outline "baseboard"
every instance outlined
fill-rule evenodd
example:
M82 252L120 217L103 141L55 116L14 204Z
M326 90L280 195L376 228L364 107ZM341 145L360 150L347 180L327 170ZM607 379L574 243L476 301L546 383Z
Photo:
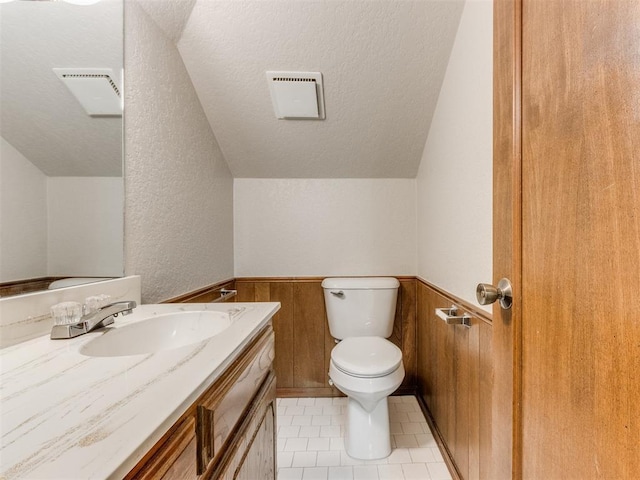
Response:
M394 396L405 396L409 395L412 396L416 396L416 388L413 386L401 386L391 395Z
M337 397L344 396L344 394L335 388L331 387L310 387L306 388L276 388L276 396L279 398L309 398L332 397Z
M278 398L309 398L332 397L346 396L344 394L334 387L310 387L308 388L277 388L276 394ZM416 396L416 389L412 387L401 387L393 393L392 396L409 395Z
M447 446L426 404L420 395L416 394L417 401L421 409L434 436L436 442L453 480L463 480L463 478L458 470L452 455Z

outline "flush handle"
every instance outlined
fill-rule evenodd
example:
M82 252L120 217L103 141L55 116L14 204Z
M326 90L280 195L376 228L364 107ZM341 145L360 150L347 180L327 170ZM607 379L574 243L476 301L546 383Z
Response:
M498 282L497 287L490 284L481 283L477 285L476 292L476 297L479 304L484 305L488 305L494 303L495 301L499 301L501 307L506 310L511 308L513 301L512 285L508 279L504 278Z
M331 291L330 293L335 296L341 298L343 298L345 296L343 291Z

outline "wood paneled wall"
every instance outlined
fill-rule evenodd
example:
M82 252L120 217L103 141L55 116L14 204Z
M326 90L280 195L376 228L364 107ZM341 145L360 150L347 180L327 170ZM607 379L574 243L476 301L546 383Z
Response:
M226 289L232 290L235 289L235 279L230 279L193 291L184 294L167 300L161 303L208 303L216 301L221 301L221 290ZM230 297L229 299L225 299L224 301L235 301L235 297Z
M417 385L419 398L425 405L446 452L450 468L455 469L461 478L470 480L490 478L491 453L492 397L492 328L490 319L485 314L421 281L417 281ZM453 302L472 315L471 329L461 325L448 325L435 315L435 308L448 308Z
M0 297L6 297L16 295L20 295L45 290L47 290L49 286L53 281L68 277L42 277L40 278L35 278L23 280L0 283Z
M279 397L294 396L337 396L342 395L338 390L328 385L328 371L331 349L336 345L329 332L321 284L322 278L240 278L235 280L238 292L237 301L277 301L281 303L281 309L275 316L273 320L276 342L275 370ZM414 393L416 388L417 357L416 350L416 280L412 278L399 278L400 286L393 332L391 339L402 351L406 374L402 386L396 393L401 394Z
M396 394L416 394L434 427L439 444L451 471L459 478L471 480L491 478L492 404L493 371L492 354L492 324L488 314L417 278L401 278L393 332L390 340L401 348L406 374L402 385ZM275 363L278 397L301 397L341 396L341 392L328 385L328 369L331 351L335 343L329 332L320 278L237 278L180 297L172 301L206 302L218 297L220 288L235 288L239 293L233 300L240 302L281 302L281 308L272 319L275 336ZM453 302L472 315L472 328L444 324L435 314L435 308L449 307Z

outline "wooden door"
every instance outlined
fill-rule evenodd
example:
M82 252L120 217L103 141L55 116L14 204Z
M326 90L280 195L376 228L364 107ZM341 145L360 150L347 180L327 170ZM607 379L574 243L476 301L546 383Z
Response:
M640 475L640 226L640 2L636 0L525 0L523 9L522 120L523 249L522 262L522 395L523 477L528 478L636 478Z
M510 310L503 310L495 303L493 309L492 345L494 374L492 397L492 454L491 479L506 480L519 477L520 454L521 450L519 429L520 425L519 402L520 372L521 278L521 100L521 0L494 0L494 78L493 187L494 191L493 210L493 279L495 286L501 278L508 278L512 283L515 302Z
M510 219L522 218L509 227L496 225L497 237L515 239L505 264L498 252L497 278L506 263L515 275L516 307L510 319L498 321L498 331L505 333L497 346L502 355L513 354L512 373L504 365L496 378L497 392L509 396L513 423L502 419L504 438L494 437L494 452L508 453L495 462L497 476L503 479L510 468L514 477L537 479L638 478L640 471L640 3L636 0L497 0L496 5L496 53L496 68L496 102L509 105L496 112L496 148L495 178L510 178L511 184L496 182L497 198L507 198ZM500 37L498 32L511 32L512 38Z

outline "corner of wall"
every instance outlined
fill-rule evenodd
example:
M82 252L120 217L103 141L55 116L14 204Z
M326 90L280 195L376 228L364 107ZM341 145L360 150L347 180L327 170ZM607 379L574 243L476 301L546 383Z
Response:
M126 159L125 272L142 275L143 279L143 301L153 303L233 277L233 181L230 171L202 108L176 46L136 2L125 2L125 59L126 95L125 144Z
M456 296L475 304L475 286L478 282L490 280L492 272L492 57L493 48L492 27L492 2L488 0L478 0L465 2L443 82L417 177L418 199L418 276Z

